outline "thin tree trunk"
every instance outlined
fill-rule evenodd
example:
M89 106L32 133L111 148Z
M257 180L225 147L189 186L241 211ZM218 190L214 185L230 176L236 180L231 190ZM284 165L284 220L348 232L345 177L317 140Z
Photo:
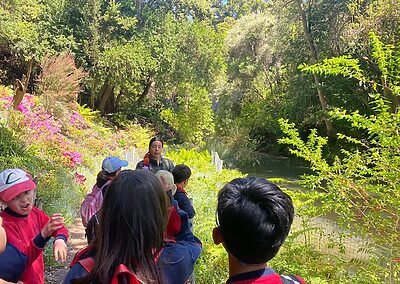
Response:
M99 80L97 79L95 80L94 80L91 86L90 93L90 107L93 109L95 109L96 97L96 90L99 83ZM103 88L104 86L103 84L102 91L101 89L100 93L104 92Z
M124 93L124 89L122 88L121 88L116 98L115 103L115 108L117 112L119 109L121 99Z
M314 64L318 62L318 58L317 53L315 46L308 24L305 12L302 5L302 0L296 0L296 1L301 18L304 32L307 42L309 46L311 59L311 63ZM313 74L315 85L316 83L317 92L321 106L322 110L327 113L328 105L328 101L326 97L320 84L319 76L317 74ZM334 138L336 137L336 130L331 121L326 117L324 120L328 136Z
M105 88L103 93L101 94L100 99L99 108L98 108L101 114L105 114L106 105L109 100L111 97L114 91L114 87L113 85L109 85L107 84Z
M142 93L136 102L137 107L138 106L141 106L143 104L144 100L148 95L150 91L152 86L154 86L155 82L154 81L154 75L152 74L150 74L147 81L146 85Z
M29 83L32 70L33 59L31 59L28 66L27 74L22 76L21 80L17 79L15 85L15 93L13 97L13 108L16 110L23 99L25 93L26 93Z

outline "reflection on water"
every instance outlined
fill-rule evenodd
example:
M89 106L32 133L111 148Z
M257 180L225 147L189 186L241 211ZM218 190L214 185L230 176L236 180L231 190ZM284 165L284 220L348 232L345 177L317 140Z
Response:
M259 154L258 159L260 163L254 166L243 166L239 168L242 172L247 174L250 176L255 176L265 178L280 178L285 179L291 181L295 181L299 180L300 176L307 173L311 173L309 166L306 162L297 159L291 158L274 156L265 154Z
M304 225L300 218L296 218L292 228L293 231L304 231L310 241L314 243L316 249L326 254L332 254L349 260L353 259L368 261L376 251L369 245L370 241L353 235L352 232L345 231L337 225L337 217L336 212L332 212L326 215L308 219L308 225ZM250 176L255 176L268 179L275 178L287 180L289 182L275 182L280 186L292 190L302 190L296 181L300 180L300 175L312 173L307 163L297 159L265 155L259 155L260 165L245 167L240 167L240 170ZM332 240L342 245L332 246ZM364 249L361 248L370 248L369 252ZM316 202L315 206L320 205Z

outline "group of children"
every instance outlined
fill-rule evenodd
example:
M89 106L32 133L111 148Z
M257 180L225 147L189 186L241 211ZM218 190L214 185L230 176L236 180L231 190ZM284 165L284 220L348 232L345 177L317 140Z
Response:
M105 158L92 191L86 197L81 207L81 214L88 238L88 245L76 254L63 283L156 283L179 284L187 283L202 249L201 241L193 235L190 221L196 214L185 190L192 172L186 165L173 166L172 161L162 157L163 143L159 138L153 138L149 144L149 151L133 170L121 170L129 163L114 156ZM219 192L216 214L216 226L212 233L215 244L222 244L228 253L229 267L229 278L226 283L244 284L251 283L269 283L273 284L290 283L303 284L305 280L293 275L280 275L267 266L267 262L275 256L289 233L294 214L291 198L273 183L261 178L238 178L225 185ZM9 169L0 173L0 199L7 207L0 214L0 253L0 279L0 283L44 283L43 249L50 238L54 237L54 255L56 260L66 261L68 230L64 227L62 214L54 214L49 217L33 205L36 186L29 175L20 169Z

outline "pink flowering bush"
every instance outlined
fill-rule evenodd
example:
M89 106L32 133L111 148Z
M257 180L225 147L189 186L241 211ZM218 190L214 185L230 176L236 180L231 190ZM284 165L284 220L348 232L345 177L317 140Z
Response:
M75 172L75 180L76 184L81 185L79 186L84 186L86 181L86 177L82 174L80 174L77 172Z
M72 168L74 168L82 164L82 155L76 150L76 145L69 140L62 132L62 125L49 113L41 106L37 104L36 96L26 94L18 107L20 119L13 121L16 123L15 127L20 129L22 135L28 146L35 150L36 153L49 162L63 165ZM6 102L4 106L7 109L11 109L12 97L8 96L0 99ZM18 114L14 114L16 117Z
M88 123L85 120L83 116L81 116L78 112L74 111L73 110L69 118L69 122L71 127L74 127L78 129L85 129L89 128L89 127Z
M74 168L75 167L82 164L82 156L79 152L75 151L72 152L66 151L62 153L63 156L68 158L70 162L70 167Z
M148 142L150 133L135 125L127 126L125 130L117 130L101 118L99 114L83 106L70 110L66 104L65 109L65 117L61 120L45 109L41 102L41 97L25 94L16 111L12 109L13 91L0 85L0 131L5 135L0 135L0 162L3 166L0 170L7 167L17 167L22 168L32 173L38 181L38 196L42 200L46 211L50 213L57 211L62 212L69 220L73 220L76 209L79 205L87 189L91 188L93 184L87 184L94 182L95 174L100 168L99 162L104 157L111 154L122 156L123 150L135 146L140 147Z

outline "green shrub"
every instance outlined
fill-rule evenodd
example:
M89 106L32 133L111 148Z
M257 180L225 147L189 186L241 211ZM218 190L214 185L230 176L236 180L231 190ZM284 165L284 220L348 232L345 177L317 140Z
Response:
M371 256L366 262L354 259L349 263L347 260L348 269L342 271L336 268L332 274L340 280L340 275L349 275L348 280L340 283L377 283L381 282L394 283L399 274L399 266L392 260L400 255L399 223L400 209L400 185L399 181L400 167L400 116L398 100L400 93L399 68L398 64L400 56L398 49L392 46L385 46L373 33L371 37L374 60L381 71L381 84L367 77L368 72L364 71L357 60L346 57L334 58L315 65L302 67L306 72L355 78L363 85L371 84L370 105L375 114L368 116L362 115L357 111L349 114L346 110L336 109L329 112L333 120L348 122L352 128L366 134L360 138L338 134L338 139L357 146L356 150L342 149L340 155L334 157L333 162L328 162L322 154L328 139L317 134L316 130L312 131L306 142L302 140L295 126L286 120L280 120L281 127L286 137L278 142L291 146L291 153L310 162L314 174L303 176L302 185L311 190L298 197L304 202L299 208L299 213L305 216L321 216L334 213L338 224L344 232L369 240L370 244L360 249L370 250Z

